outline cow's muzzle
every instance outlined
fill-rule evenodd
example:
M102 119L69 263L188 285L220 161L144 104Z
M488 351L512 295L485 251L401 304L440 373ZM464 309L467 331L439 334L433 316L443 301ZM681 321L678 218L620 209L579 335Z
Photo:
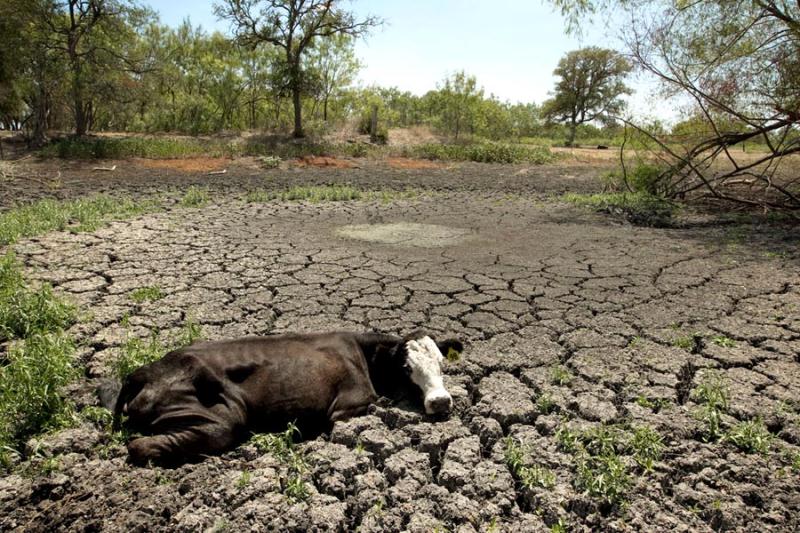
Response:
M433 391L425 397L424 404L426 413L430 415L439 414L445 414L450 412L453 402L451 395L443 389Z

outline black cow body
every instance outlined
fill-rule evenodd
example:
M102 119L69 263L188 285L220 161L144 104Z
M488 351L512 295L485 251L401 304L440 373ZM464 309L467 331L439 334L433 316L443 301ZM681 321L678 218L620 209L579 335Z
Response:
M283 429L290 422L295 422L305 437L325 431L336 421L361 414L381 395L392 397L421 391L412 379L407 360L409 341L425 338L422 333L404 338L383 334L329 333L325 334L283 335L196 344L167 354L164 358L133 372L123 384L114 406L116 420L126 414L130 428L147 435L131 441L127 447L134 463L156 462L179 463L204 455L222 452L242 441L251 432L268 432ZM439 397L435 406L425 405L428 412L449 410L451 399L446 392L445 406ZM460 341L450 340L438 345L441 349L462 349Z

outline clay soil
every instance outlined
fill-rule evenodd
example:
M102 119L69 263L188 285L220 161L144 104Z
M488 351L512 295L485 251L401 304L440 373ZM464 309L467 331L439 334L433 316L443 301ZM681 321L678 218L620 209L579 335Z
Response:
M288 168L261 170L255 160L231 160L223 177L135 161L119 162L116 172L91 172L92 165L30 161L23 176L4 182L3 205L49 196L69 198L98 193L144 195L202 185L210 189L212 202L204 208L168 210L113 224L89 234L51 233L13 246L31 276L49 282L91 313L72 331L81 344L79 365L86 371L68 394L79 410L96 402L93 392L126 339L156 329L172 335L188 317L201 324L205 338L341 329L404 333L418 328L461 337L467 346L461 361L445 362L445 382L454 397L454 413L446 420L433 420L408 405L378 404L366 416L336 425L331 434L299 445L308 465L302 474L310 495L305 501L286 496L287 464L246 444L222 456L174 469L133 467L123 448L90 422L43 437L27 447L57 458L55 471L26 476L22 470L0 477L0 531L543 531L561 522L571 531L797 531L800 527L800 471L791 468L800 451L800 257L796 229L750 222L724 223L707 216L687 217L673 229L638 228L561 203L555 197L564 191L593 192L602 166L566 163L542 167L460 164L452 168L393 168L384 162L359 162L359 168ZM558 445L558 428L584 429L606 423L625 428L649 426L664 437L664 453L649 472L627 463L630 481L621 505L609 506L580 488L576 458ZM694 391L713 371L721 375L731 392L723 427L761 417L773 436L768 453L747 454L728 440L705 442ZM366 189L422 191L413 199L332 203L244 203L247 190L343 182ZM506 435L523 444L525 462L554 472L553 486L522 486L503 458ZM404 239L370 239L341 229L369 225L404 229ZM128 293L145 286L160 286L164 299L136 304ZM459 238L431 240L426 224Z

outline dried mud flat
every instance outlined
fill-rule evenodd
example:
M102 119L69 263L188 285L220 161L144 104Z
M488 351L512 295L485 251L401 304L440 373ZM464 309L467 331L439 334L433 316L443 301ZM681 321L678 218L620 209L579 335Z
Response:
M560 523L572 530L675 531L796 531L800 526L800 475L786 458L800 451L800 264L796 234L755 227L745 236L714 224L676 229L634 228L554 202L505 197L501 179L495 191L459 191L457 174L440 192L391 203L247 204L220 192L209 207L169 211L111 225L88 235L57 233L22 242L14 248L32 276L51 282L92 314L72 331L82 340L81 361L87 373L69 393L79 407L95 403L92 390L127 337L147 335L149 330L176 331L188 316L202 325L207 339L302 330L371 329L403 333L420 327L463 337L467 346L461 361L445 363L446 383L456 401L448 421L432 420L404 405L377 404L369 415L336 425L330 435L299 445L309 465L303 476L311 494L303 502L283 494L287 467L279 458L246 445L225 455L175 469L137 468L127 464L125 450L89 423L41 438L41 448L58 457L59 468L51 474L32 478L13 473L0 479L0 531L336 531L540 531ZM630 468L631 482L622 506L610 508L576 488L576 458L559 446L556 432L564 426L576 430L602 424L648 425L664 436L665 452L650 473ZM693 390L712 369L726 378L731 396L725 424L762 416L775 438L767 454L746 454L729 442L703 442ZM374 242L339 236L342 228L367 224L447 227L469 239L444 239L435 246L416 246L413 238ZM524 461L553 471L553 486L523 488L503 457L506 435L525 445ZM164 299L136 304L128 293L145 286L160 286Z

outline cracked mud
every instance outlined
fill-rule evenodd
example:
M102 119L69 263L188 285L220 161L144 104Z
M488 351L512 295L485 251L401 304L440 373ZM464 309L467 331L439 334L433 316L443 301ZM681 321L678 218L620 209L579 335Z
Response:
M73 332L82 341L81 360L87 374L68 392L78 407L95 403L92 390L127 337L146 336L151 328L172 334L190 316L210 339L300 330L371 329L403 333L419 328L460 336L467 344L461 361L444 363L445 380L455 402L451 418L439 422L403 406L378 403L367 416L336 424L331 435L299 445L309 465L302 475L311 495L304 501L288 498L282 485L288 467L279 458L247 444L223 456L171 470L130 466L123 446L113 445L91 423L40 438L40 448L58 457L58 471L33 478L15 474L0 478L0 531L106 530L111 531L346 531L539 531L561 522L572 530L685 531L797 531L800 526L800 474L787 458L800 451L800 281L797 237L755 227L745 247L727 242L727 228L711 224L679 229L632 228L561 204L454 190L386 204L370 201L333 204L248 204L219 193L207 208L170 211L113 224L90 234L52 233L14 246L32 276L50 282L91 313ZM581 429L603 423L648 425L664 436L665 450L652 472L635 473L623 507L610 511L577 487L575 458L558 447L557 433L562 424ZM767 454L745 454L729 442L703 442L693 390L710 370L720 373L731 386L726 424L761 416L775 438ZM504 459L503 437L512 436L525 445L525 459L554 473L552 487L521 487ZM165 296L156 302L134 303L130 291L157 285ZM787 251L778 257L767 254L778 246Z

